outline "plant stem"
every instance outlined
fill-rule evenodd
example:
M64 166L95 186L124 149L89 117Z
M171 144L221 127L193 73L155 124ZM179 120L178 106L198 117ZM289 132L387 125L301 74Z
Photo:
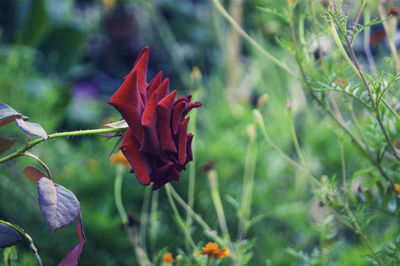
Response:
M140 236L139 240L139 244L144 250L146 246L146 235L147 227L148 221L147 223L149 205L150 203L151 193L151 189L150 187L146 187L145 190L145 194L144 194L142 207L140 221L140 228L139 232Z
M124 132L125 130L126 129L114 128L107 128L103 129L93 129L87 130L71 131L65 132L55 133L48 135L48 140L65 137L71 137L87 135L91 135L104 134L111 133ZM23 153L29 150L38 144L44 142L44 139L40 138L38 138L25 145L25 146L19 149L15 152L1 158L0 159L0 164L23 155Z
M29 243L30 248L33 250L35 258L39 265L41 266L43 265L40 257L38 253L38 250L35 245L33 240L30 235L25 232L24 229L19 226L3 220L0 220L0 224L3 224L11 227L14 229L28 241Z
M139 244L139 239L136 228L136 225L130 225L129 223L127 214L122 201L122 195L121 191L123 178L124 165L118 164L116 170L116 176L114 184L114 194L115 204L123 224L127 231L129 239L134 249L136 256L138 262L140 266L148 266L152 265L149 260L146 254Z
M261 113L257 110L253 110L253 114L255 115L257 122L259 125L261 129L263 135L266 141L284 158L295 168L306 174L306 176L310 177L311 183L319 187L322 185L319 180L312 176L310 172L302 166L300 165L291 158L274 143L269 136L265 127L262 117Z
M123 224L124 224L125 227L128 223L128 219L127 214L123 205L122 198L121 187L122 189L123 173L124 167L120 164L118 164L116 168L116 175L114 185L114 196L115 204Z
M174 213L176 221L181 228L183 232L187 242L191 245L192 249L196 249L196 245L193 240L191 236L189 231L185 225L185 224L182 219L176 206L171 195L171 191L166 187L166 193L171 207Z
M239 248L242 240L244 238L247 230L247 225L249 217L251 212L252 194L254 183L255 168L257 159L256 131L253 124L248 126L249 145L248 145L243 178L243 185L242 198L239 215L238 235L237 240Z
M155 254L155 250L156 246L155 247L156 238L158 230L159 227L157 226L158 222L158 202L159 190L155 190L157 191L153 191L152 196L151 202L150 219L150 248L151 256L152 258Z
M214 5L221 15L225 17L230 23L235 30L244 38L253 45L256 49L273 62L288 73L289 74L294 77L297 78L296 74L288 68L286 64L282 63L281 60L280 60L276 58L262 47L241 28L241 27L231 16L225 9L219 1L220 0L212 0L212 1Z
M42 165L45 169L47 173L49 179L51 179L51 175L50 170L44 162L37 156L29 152L24 152L23 155L30 157L34 159Z
M292 139L294 143L296 151L297 154L303 166L303 167L308 173L309 174L310 172L308 168L305 160L299 145L297 136L296 131L294 125L294 121L291 109L288 110L289 117L290 131L291 131Z
M213 238L218 244L222 244L224 243L222 239L218 236L214 230L213 231L209 225L203 220L201 216L196 213L179 195L172 186L168 182L165 186L165 187L167 191L170 190L171 194L178 203L192 216L194 220L196 220L199 225L205 230L207 234Z
M228 241L228 246L229 248L232 252L232 256L234 260L234 265L238 265L237 257L235 253L234 252L233 246L228 229L223 207L218 187L218 180L217 173L215 169L212 169L207 172L207 175L211 192L211 195L212 199L217 215L218 221L220 225L221 230L224 236L226 236Z

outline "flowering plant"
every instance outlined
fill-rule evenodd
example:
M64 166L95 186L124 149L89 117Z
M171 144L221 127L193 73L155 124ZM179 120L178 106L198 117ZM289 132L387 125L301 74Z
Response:
M162 79L162 72L158 73L150 83L146 82L147 67L149 50L146 46L140 54L131 72L127 75L123 84L112 97L109 102L119 111L129 126L123 138L120 148L127 159L141 184L148 185L153 182L152 190L154 190L173 180L179 180L181 171L185 169L187 163L193 159L191 144L194 135L187 133L187 126L190 118L184 118L192 108L196 108L201 106L200 102L190 103L191 95L175 99L177 92L175 90L169 94L169 78Z

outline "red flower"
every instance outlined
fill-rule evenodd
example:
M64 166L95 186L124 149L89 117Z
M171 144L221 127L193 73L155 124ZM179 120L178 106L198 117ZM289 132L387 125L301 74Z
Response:
M199 102L191 103L191 95L176 99L176 89L169 94L169 78L162 79L162 72L158 73L149 84L146 80L148 57L148 46L141 51L131 72L125 77L125 81L108 102L119 111L129 126L119 147L129 162L139 182L144 185L148 185L153 182L152 190L154 190L173 180L179 180L181 171L185 169L187 163L193 159L191 145L193 135L187 132L189 117L185 117L191 109L202 106Z

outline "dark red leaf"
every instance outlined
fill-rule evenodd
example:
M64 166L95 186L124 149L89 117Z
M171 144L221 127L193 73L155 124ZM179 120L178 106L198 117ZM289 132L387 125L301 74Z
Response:
M17 139L15 138L8 138L0 137L0 155L8 150L16 143Z
M46 174L39 169L35 167L31 166L27 166L29 167L25 167L23 171L25 175L28 179L32 181L36 184L38 184L40 179L43 177L49 178Z

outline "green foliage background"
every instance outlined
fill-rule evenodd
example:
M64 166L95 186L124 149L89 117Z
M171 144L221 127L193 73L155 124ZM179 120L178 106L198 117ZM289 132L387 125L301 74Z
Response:
M270 99L260 108L270 138L295 161L299 161L290 131L290 118L285 102L291 101L296 132L307 164L314 176L335 192L342 187L341 142L349 181L351 207L359 220L363 221L370 241L388 265L394 265L385 254L398 255L398 198L376 170L369 171L372 166L360 153L347 135L324 112L302 88L302 84L265 58L248 43L242 42L238 67L238 100L232 102L226 94L227 50L230 28L209 1L117 1L111 11L100 1L66 1L62 4L49 0L1 2L0 15L1 36L0 43L0 100L42 125L48 133L74 129L95 128L107 120L117 121L121 116L106 102L122 82L122 78L129 70L118 56L112 63L114 73L99 86L99 92L95 97L80 99L73 96L76 85L83 78L98 73L100 59L88 57L89 41L93 35L107 38L106 19L113 12L136 12L136 40L139 47L150 46L150 73L160 70L170 77L171 89L177 89L180 95L194 93L204 106L197 110L197 119L195 139L196 157L194 209L215 231L220 232L206 174L198 166L213 160L218 175L219 189L230 234L234 241L237 235L238 217L249 139L245 128L254 122L254 98L267 93ZM373 265L370 252L358 233L346 227L337 216L348 218L342 210L333 205L331 210L319 203L322 196L314 191L306 175L294 168L269 145L257 129L254 186L252 191L251 226L245 238L250 247L248 265ZM108 157L115 143L99 137L80 137L52 141L35 147L31 152L37 155L50 167L54 180L72 191L81 202L84 227L87 239L80 265L137 265L135 254L114 204L113 188L116 168L110 165ZM37 202L37 188L21 173L25 166L37 164L29 158L21 157L0 166L0 218L19 225L32 236L39 249L44 265L56 265L77 241L74 226L52 232L42 217ZM165 252L184 255L185 265L202 263L201 259L195 260L190 256L211 239L195 221L190 231L198 249L187 250L184 236L176 222L164 189L159 189L157 215L147 221L146 240L148 254L158 266ZM294 68L294 56L281 46L290 36L290 30L283 19L259 7L271 7L284 14L287 8L286 1L253 0L243 2L243 26L263 47L277 58L291 62L290 67ZM127 211L140 220L143 200L151 192L137 182L135 175L124 173L123 200ZM339 93L336 98L341 108L350 103L359 119L370 141L382 145L382 138L365 109ZM349 78L351 71L336 50L326 60L331 76L321 77L321 82ZM37 265L26 243L17 244L18 258L12 265ZM0 135L19 138L14 151L28 140L12 123L0 129ZM187 171L182 173L181 181L172 185L186 200L189 175ZM380 46L376 57L378 66L384 67L389 52ZM388 162L393 182L400 182L397 172L398 164ZM202 74L200 83L193 82L192 66L198 66ZM307 1L298 1L298 15L307 14ZM317 20L323 25L323 8L317 0L316 4ZM220 260L220 265L232 265L232 257ZM345 1L345 7L359 6L358 1ZM349 16L353 22L357 11L348 8ZM398 140L400 135L392 133L392 140ZM309 65L308 75L316 75ZM372 193L369 205L367 189ZM135 56L126 59L133 64ZM319 31L327 32L326 24ZM332 217L332 208L338 213ZM313 38L309 32L305 39ZM306 30L314 30L310 24ZM224 1L226 7L232 2Z

